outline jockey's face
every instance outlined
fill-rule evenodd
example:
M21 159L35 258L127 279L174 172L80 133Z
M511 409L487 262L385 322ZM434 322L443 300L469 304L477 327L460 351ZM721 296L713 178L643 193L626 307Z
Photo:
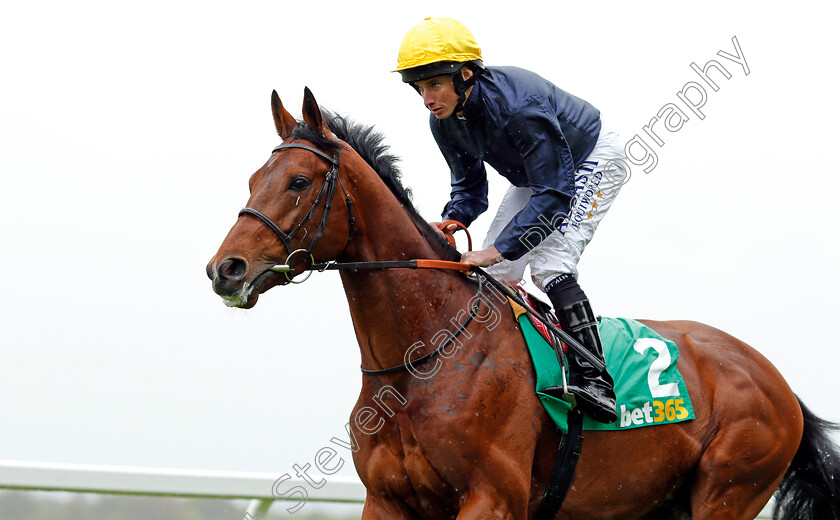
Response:
M442 75L431 78L415 82L415 85L423 98L424 105L428 108L437 119L446 119L452 115L458 103L458 97L453 84L451 75ZM473 73L468 68L464 67L461 72L465 79L470 77ZM468 97L471 88L467 92Z

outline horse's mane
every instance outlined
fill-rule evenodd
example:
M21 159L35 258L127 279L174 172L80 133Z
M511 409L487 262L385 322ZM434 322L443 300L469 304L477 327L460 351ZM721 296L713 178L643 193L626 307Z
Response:
M413 204L411 190L403 185L401 179L402 174L397 165L399 158L390 153L388 145L383 143L384 136L372 126L366 126L339 115L322 109L322 114L328 126L338 138L345 142L357 152L379 176L408 213L417 228L431 244L435 245L447 260L460 261L460 253L436 233L428 223L418 212ZM325 152L332 154L338 151L342 145L338 142L327 139L301 121L293 130L292 136L299 139L306 140Z

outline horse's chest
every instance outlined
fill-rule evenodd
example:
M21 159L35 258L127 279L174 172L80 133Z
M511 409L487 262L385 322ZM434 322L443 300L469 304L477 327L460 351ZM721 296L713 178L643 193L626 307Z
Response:
M405 502L420 510L445 512L455 505L440 497L449 495L456 501L468 481L469 467L463 463L464 441L452 435L447 426L430 422L413 422L404 417L395 416L389 425L384 426L376 435L361 443L357 459L357 471L373 492Z

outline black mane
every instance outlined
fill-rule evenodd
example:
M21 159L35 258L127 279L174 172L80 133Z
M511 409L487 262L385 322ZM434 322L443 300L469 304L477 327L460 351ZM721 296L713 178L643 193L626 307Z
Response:
M366 126L322 109L322 114L328 127L334 132L337 137L348 144L371 166L409 214L415 225L430 242L438 247L447 260L460 261L460 254L435 232L425 219L420 216L413 204L411 190L403 186L401 179L402 175L397 165L399 159L388 151L389 147L383 143L384 136L372 126ZM292 137L308 141L326 153L335 154L342 146L339 142L328 140L302 122L293 130Z

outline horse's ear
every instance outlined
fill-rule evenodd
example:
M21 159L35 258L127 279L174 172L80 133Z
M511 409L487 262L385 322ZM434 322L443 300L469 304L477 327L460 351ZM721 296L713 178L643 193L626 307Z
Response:
M276 128L279 136L284 140L288 138L291 134L293 129L297 126L297 122L291 114L284 108L276 90L273 90L271 97L271 106Z
M321 135L328 139L332 139L332 133L323 118L322 114L313 94L308 87L305 87L303 105L303 120L309 127L315 130Z

